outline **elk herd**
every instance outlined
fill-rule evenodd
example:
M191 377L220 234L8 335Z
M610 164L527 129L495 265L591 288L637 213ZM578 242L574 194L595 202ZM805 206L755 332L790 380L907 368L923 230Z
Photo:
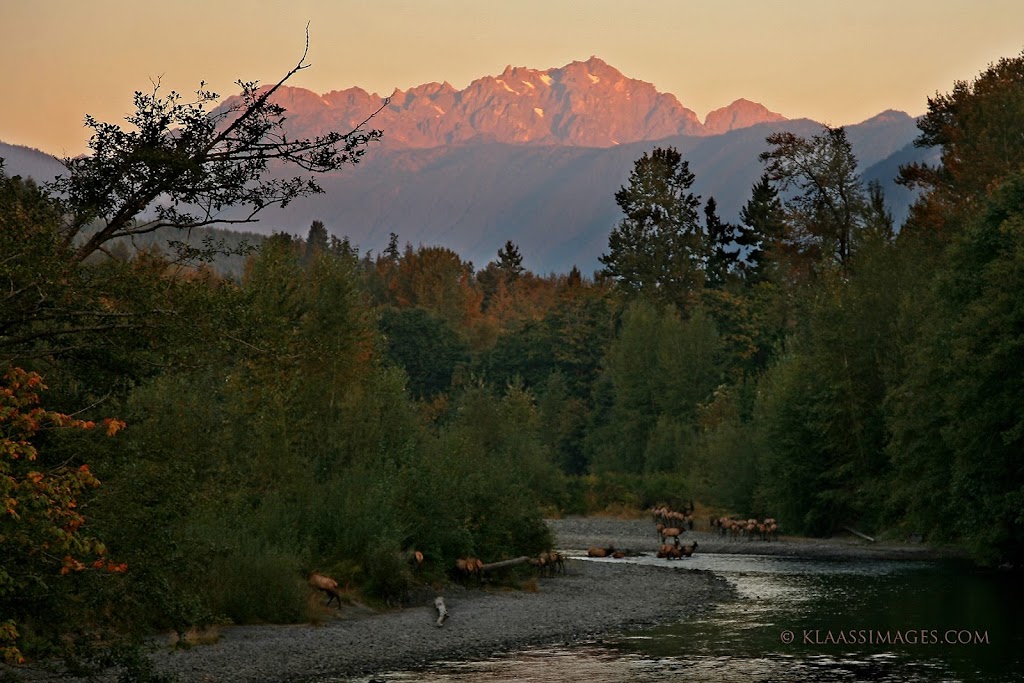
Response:
M671 560L691 557L699 545L696 540L686 544L681 541L683 534L694 529L694 506L692 502L681 511L672 510L666 506L654 507L649 510L654 522L659 541L659 547L656 553L657 558ZM527 564L542 576L553 576L557 573L565 574L565 554L550 549L534 557L524 557L511 560L504 560L487 565L477 557L463 557L456 560L452 569L452 575L461 580L479 580L486 570L523 564ZM724 516L708 518L711 533L717 530L721 538L769 541L777 541L779 526L775 518L755 519L737 519ZM311 587L326 594L328 607L335 599L341 606L341 597L348 589L341 590L334 579L319 573L311 573L307 580ZM641 554L617 549L611 544L605 547L593 546L588 549L587 556L591 558L609 558L618 559ZM404 558L411 564L414 571L418 570L424 562L423 552L410 550L403 553Z
M711 518L710 523L713 530L717 529L720 536L735 540L743 538L749 541L757 540L766 541L773 541L778 540L778 524L775 518L766 518L760 521L755 518L744 520L731 519L727 517Z
M666 506L651 508L650 512L654 521L660 544L656 557L664 559L679 559L692 556L698 545L697 541L687 544L681 543L680 538L685 531L692 531L694 527L694 505L692 501L683 511L672 510ZM671 543L667 542L671 539Z

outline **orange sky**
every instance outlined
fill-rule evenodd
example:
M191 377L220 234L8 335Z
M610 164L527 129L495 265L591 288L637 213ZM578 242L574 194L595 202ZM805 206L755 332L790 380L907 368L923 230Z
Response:
M88 134L81 121L87 112L104 121L118 121L131 110L132 93L160 78L165 88L189 92L203 79L221 94L232 94L236 78L276 81L302 54L305 23L310 22L310 69L297 75L290 84L324 92L356 85L383 95L428 81L447 80L460 89L477 76L499 73L506 64L544 69L597 55L626 74L672 93L700 116L743 96L791 118L808 117L834 125L856 123L888 108L923 114L929 94L949 91L955 79L971 79L998 57L1019 55L1024 47L1024 3L1020 0L701 0L475 0L169 0L160 4L135 0L0 0L0 94L0 141L36 147L59 156L84 152Z

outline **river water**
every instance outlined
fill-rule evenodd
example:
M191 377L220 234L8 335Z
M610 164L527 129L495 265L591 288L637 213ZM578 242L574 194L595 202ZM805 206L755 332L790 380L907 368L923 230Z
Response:
M672 563L678 570L708 569L726 578L736 588L737 598L711 611L676 624L608 637L600 641L568 647L530 648L482 661L442 662L414 671L395 671L375 678L388 681L468 682L489 681L586 681L590 683L619 683L673 680L712 681L802 681L957 682L1024 681L1024 588L1018 574L979 571L963 565L930 562L857 560L827 561L768 556L708 554ZM627 561L665 565L667 561L640 556Z

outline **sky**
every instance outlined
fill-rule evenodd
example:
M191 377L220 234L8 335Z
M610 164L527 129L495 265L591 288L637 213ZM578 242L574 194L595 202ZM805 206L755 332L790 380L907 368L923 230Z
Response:
M700 117L741 97L756 101L789 118L809 118L835 126L857 123L889 108L915 115L925 113L929 96L950 91L956 80L973 80L989 63L1024 51L1024 0L515 0L229 0L0 0L0 141L38 148L57 156L72 156L87 151L86 113L106 122L120 122L131 110L134 91L151 91L158 80L162 91L193 92L201 80L223 96L237 93L236 79L276 82L301 58L309 23L309 68L295 75L288 84L322 93L357 86L384 96L425 82L446 80L460 90L477 77L499 74L508 64L545 70L596 55L631 78L652 82L659 91L671 93Z

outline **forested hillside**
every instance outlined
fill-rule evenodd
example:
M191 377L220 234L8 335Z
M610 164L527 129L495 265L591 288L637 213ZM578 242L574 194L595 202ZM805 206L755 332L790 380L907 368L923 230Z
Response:
M305 239L276 234L255 251L212 241L131 252L117 243L210 227L210 215L180 208L288 204L316 191L315 181L267 177L267 158L252 153L285 113L252 90L219 129L198 108L169 99L140 101L134 138L98 126L94 154L76 161L66 178L51 186L0 176L0 498L0 649L9 661L61 652L87 661L98 634L138 634L217 621L300 621L311 615L304 576L318 569L373 600L400 603L413 585L452 576L457 557L494 561L546 550L551 542L543 516L696 501L716 511L777 518L784 534L826 535L845 525L894 540L911 537L964 546L980 564L1022 563L1024 552L1023 374L1024 330L1024 58L1005 59L929 101L918 144L942 150L940 167L904 166L901 178L923 193L898 232L877 183L865 183L844 128L824 128L807 135L779 132L767 137L762 169L736 224L722 219L713 198L697 198L687 158L670 146L634 158L627 181L614 196L621 218L608 237L597 276L531 274L511 239L479 269L446 247L403 245L397 236L377 255L330 236L321 222L301 227ZM275 143L303 169L326 172L356 161L378 133L361 129L324 139ZM239 278L223 277L202 262L227 251L245 260ZM135 219L157 197L168 201L149 223Z

